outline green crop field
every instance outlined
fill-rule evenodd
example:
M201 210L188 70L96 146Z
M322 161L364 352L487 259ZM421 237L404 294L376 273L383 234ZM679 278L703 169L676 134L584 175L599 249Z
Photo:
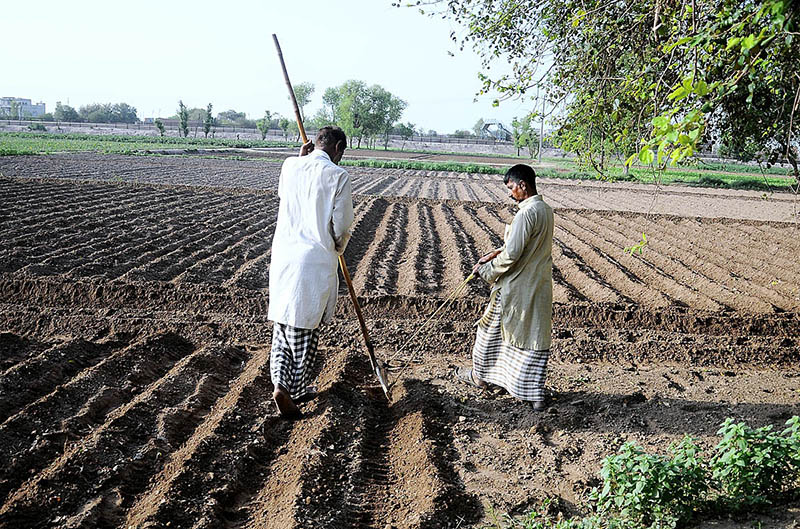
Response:
M195 149L202 147L250 148L257 147L281 147L297 145L297 143L255 140L244 140L220 138L190 138L125 135L97 135L77 133L59 134L16 132L2 132L0 136L0 155L22 155L88 151L123 154L132 154L148 150L169 149Z
M188 154L200 148L239 148L298 147L298 143L255 140L244 140L220 138L191 138L124 135L62 134L23 132L0 132L0 156L49 154L63 152L82 152L87 151L120 154L142 154L165 149L186 150ZM620 166L610 168L605 178L611 181L624 181L644 183L675 184L769 191L791 190L795 182L787 169L774 167L770 168L734 163L710 163L700 162L695 166L671 168L660 174L646 168L635 167L625 176ZM375 159L350 160L344 159L342 166L384 168L488 174L503 174L507 168L487 164L440 161L440 162L410 160ZM542 177L588 180L601 177L588 170L581 168L571 158L544 158L547 167L536 167L537 174ZM510 161L516 159L533 163L530 159L509 156ZM273 157L263 161L277 161Z

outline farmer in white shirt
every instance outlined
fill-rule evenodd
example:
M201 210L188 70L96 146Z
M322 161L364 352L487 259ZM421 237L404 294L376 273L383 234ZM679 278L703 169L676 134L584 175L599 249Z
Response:
M274 322L270 369L274 390L273 397L281 416L294 419L300 415L297 403L313 399L317 393L310 384L319 336L318 326L331 320L334 313L338 289L337 258L343 253L349 239L353 216L352 194L350 177L346 170L338 166L346 147L346 135L340 128L327 126L319 129L315 147L310 141L302 147L299 156L286 159L281 170L278 192L280 202L277 223L273 238L269 282L269 301L268 319Z
M544 386L551 342L552 318L552 246L554 218L552 209L537 192L534 171L530 166L519 164L509 169L504 177L504 183L519 206L511 224L506 226L503 246L481 258L473 271L492 285L489 304L483 316L477 325L478 329L472 355L473 368L462 367L456 371L456 376L467 384L484 389L490 383L503 387L514 397L531 403L534 410L540 411L545 408Z

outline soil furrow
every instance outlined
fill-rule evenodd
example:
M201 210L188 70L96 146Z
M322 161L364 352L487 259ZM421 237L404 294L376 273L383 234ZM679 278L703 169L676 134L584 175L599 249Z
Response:
M800 304L796 294L792 295L791 288L783 292L776 283L776 277L791 277L793 274L782 271L771 259L765 260L764 256L773 251L766 248L767 240L743 241L737 236L738 230L725 225L705 226L695 221L686 220L676 223L675 245L680 245L682 241L688 241L690 249L699 248L704 252L704 258L716 264L721 268L718 281L729 286L730 290L747 294L761 300L769 306L769 310L795 310ZM720 241L737 241L737 245L727 244L716 244ZM746 306L747 310L753 310L753 306ZM776 271L773 277L770 271Z
M631 256L634 261L654 271L654 285L664 293L680 302L699 309L720 310L724 305L698 290L687 277L696 276L696 273L681 266L676 266L669 256L665 256L660 253L646 251L641 255ZM597 215L591 215L591 225L604 227L603 233L610 237L616 245L622 248L632 243L621 230L617 223ZM675 277L675 273L684 275ZM628 265L632 269L636 270L632 265ZM588 218L583 221L589 222Z
M614 289L622 294L627 302L631 303L635 302L655 306L666 306L671 304L671 300L658 290L650 288L631 270L616 259L612 258L606 251L614 251L613 247L609 248L605 241L599 238L592 232L576 224L568 216L561 216L555 230L566 244L570 244L606 278L614 285Z
M0 427L0 442L17 454L1 474L0 503L6 499L9 493L18 488L28 476L34 475L50 464L61 453L66 450L67 443L80 439L82 435L91 435L91 429L103 423L108 413L129 400L142 387L157 379L171 367L170 362L179 360L182 356L191 352L192 346L176 336L165 335L146 339L113 355L107 361L58 388L55 392L12 417ZM30 443L31 435L35 435L35 443Z
M465 228L464 223L460 221L456 211L463 210L462 206L451 207L449 206L443 206L442 210L445 216L445 218L453 233L454 239L460 255L460 264L461 276L466 277L470 274L473 267L482 254L476 246L474 239L469 230Z
M260 214L251 214L245 217L235 210L216 219L214 231L206 229L197 231L197 236L192 239L182 241L178 248L138 268L132 269L125 274L125 279L140 280L144 279L170 281L196 262L227 248L237 240L240 226L249 224L254 219L258 218Z
M680 260L685 266L702 271L704 276L712 283L724 298L726 304L738 310L765 312L774 310L775 303L786 303L774 293L753 284L737 282L729 270L736 266L735 261L741 261L741 254L718 242L728 240L724 237L713 236L714 243L704 244L697 240L708 237L708 233L684 231L682 220L674 224L667 224L668 229L651 221L645 220L652 227L656 245L668 247L664 251ZM741 292L749 292L750 295L743 296Z
M366 295L396 294L398 283L398 267L400 258L406 249L408 230L408 207L404 204L394 204L387 210L384 218L388 220L386 226L379 226L374 239L379 243L372 246L365 258L369 257L363 279L356 291Z
M246 227L238 233L231 244L222 250L215 250L218 245L208 247L208 257L201 259L176 276L172 282L187 281L197 283L206 283L223 284L232 277L241 266L248 260L247 255L252 254L261 255L270 246L277 218L271 215L261 221Z
M48 345L17 334L12 332L0 332L0 381L6 372L22 362L39 355Z
M172 218L162 215L147 215L146 212L138 211L127 220L128 224L116 238L106 238L95 252L83 259L87 262L69 271L69 275L76 277L99 275L110 278L119 277L132 268L138 266L135 261L131 262L123 256L135 256L141 261L158 255L158 252L164 250L163 242L179 240L186 234L197 232L195 216L197 205L184 203L162 204L158 206L162 212L170 211ZM205 214L215 212L216 206L225 201L224 200L204 202L203 207ZM192 220L178 221L175 217L179 218L192 216Z
M371 198L356 206L355 217L351 230L352 235L343 254L350 274L351 278L363 272L359 270L359 266L365 254L368 250L374 238L374 230L382 222L383 212L389 207L383 198ZM339 271L340 283L339 288L341 292L346 292L346 287Z
M656 236L648 240L647 248L654 250L657 257L664 256L659 267L674 278L681 278L681 283L692 289L710 293L706 296L720 305L725 310L733 310L731 304L737 302L735 294L724 287L719 289L711 288L703 288L703 285L713 285L716 281L709 275L705 260L701 259L695 259L695 265L687 264L682 257L683 252L676 252L667 242L666 246L660 237ZM623 219L618 224L620 231L626 226L630 229L640 230L642 226L638 224L634 227L629 219ZM665 233L670 230L666 225L662 225L657 233Z
M398 294L404 296L410 296L417 294L417 262L425 258L421 254L423 236L419 220L422 213L420 210L421 207L419 203L410 203L406 215L405 235L407 243L403 254L398 258L397 265L398 284L396 289Z
M256 439L257 434L251 427L251 434L232 438L228 432L241 429L242 424L258 424L269 402L268 348L260 348L255 350L238 377L224 396L217 401L202 422L180 448L171 453L162 471L143 494L138 497L127 513L125 525L139 527L160 526L167 522L176 527L188 527L211 515L217 523L231 492L225 487L254 479L241 471L245 468L250 472L263 472L265 449ZM199 494L200 490L206 491L212 499L197 505L186 502Z
M128 403L112 412L105 423L90 435L68 447L60 459L19 488L0 510L0 518L13 522L41 523L46 520L67 519L72 523L110 526L117 525L133 499L144 491L150 477L163 469L165 455L173 450L173 446L182 444L214 402L225 390L231 376L241 368L242 358L239 351L206 348L182 359L162 378ZM42 511L35 497L59 498L48 511ZM163 411L173 406L181 408L182 417L178 420L166 418ZM114 509L94 509L94 504L104 502L109 497L119 499L113 502ZM120 446L118 439L119 432L125 432L128 442ZM55 490L51 484L54 480L60 484ZM87 504L86 486L90 484ZM168 428L160 433L159 426Z
M78 338L55 346L28 360L16 365L2 374L0 380L0 425L25 406L50 392L56 387L72 378L82 371L98 363L110 353L111 346L92 343Z

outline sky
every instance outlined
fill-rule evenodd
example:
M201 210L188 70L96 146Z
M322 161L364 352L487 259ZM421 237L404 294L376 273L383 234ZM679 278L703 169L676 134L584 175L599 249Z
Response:
M415 124L418 129L449 133L459 129L471 130L478 119L500 119L509 129L512 119L530 111L533 101L505 101L493 108L494 95L478 97L480 60L471 49L460 50L450 39L451 30L463 35L463 29L452 21L420 14L418 8L392 7L392 0L219 1L147 0L132 3L88 0L58 1L31 0L8 2L3 7L4 28L0 35L0 47L3 51L0 96L22 97L45 103L48 113L54 111L57 100L76 108L92 103L127 103L137 108L139 118L175 115L179 99L191 108L213 104L213 114L232 108L256 120L267 110L292 118L293 112L271 35L277 34L292 83L310 82L316 87L305 115L313 115L320 106L324 90L352 79L379 85L409 104L400 120Z

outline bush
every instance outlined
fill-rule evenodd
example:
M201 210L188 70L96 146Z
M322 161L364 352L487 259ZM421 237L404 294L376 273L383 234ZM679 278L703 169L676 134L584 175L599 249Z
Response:
M786 423L789 427L781 434L773 432L771 426L753 429L742 422L736 424L730 418L725 421L718 433L722 438L710 463L713 478L716 482L721 494L720 500L730 509L739 510L772 503L772 499L797 486L800 475L800 417L794 417Z
M31 131L42 131L46 132L47 130L45 126L41 123L34 123L36 124L32 124L28 125L28 129Z
M678 523L692 518L696 508L705 498L709 489L707 472L699 456L699 450L691 438L687 436L676 446L671 447L672 457L645 454L641 448L631 443L624 444L617 455L606 458L600 474L605 484L599 493L595 490L593 494L599 513L617 514L622 518L634 521L642 525L660 527L673 527Z
M704 462L694 441L687 436L678 444L670 447L671 457L647 454L633 443L625 443L616 455L606 457L601 473L603 484L602 490L593 490L591 496L596 508L596 514L590 517L563 519L552 514L552 500L545 500L540 508L519 519L504 516L502 525L493 511L496 528L531 529L657 529L673 528L690 520L698 513L718 508L725 512L738 511L769 504L776 500L800 492L800 417L795 416L786 422L787 427L780 433L773 432L771 426L754 429L728 418L718 432L722 437L710 461Z

